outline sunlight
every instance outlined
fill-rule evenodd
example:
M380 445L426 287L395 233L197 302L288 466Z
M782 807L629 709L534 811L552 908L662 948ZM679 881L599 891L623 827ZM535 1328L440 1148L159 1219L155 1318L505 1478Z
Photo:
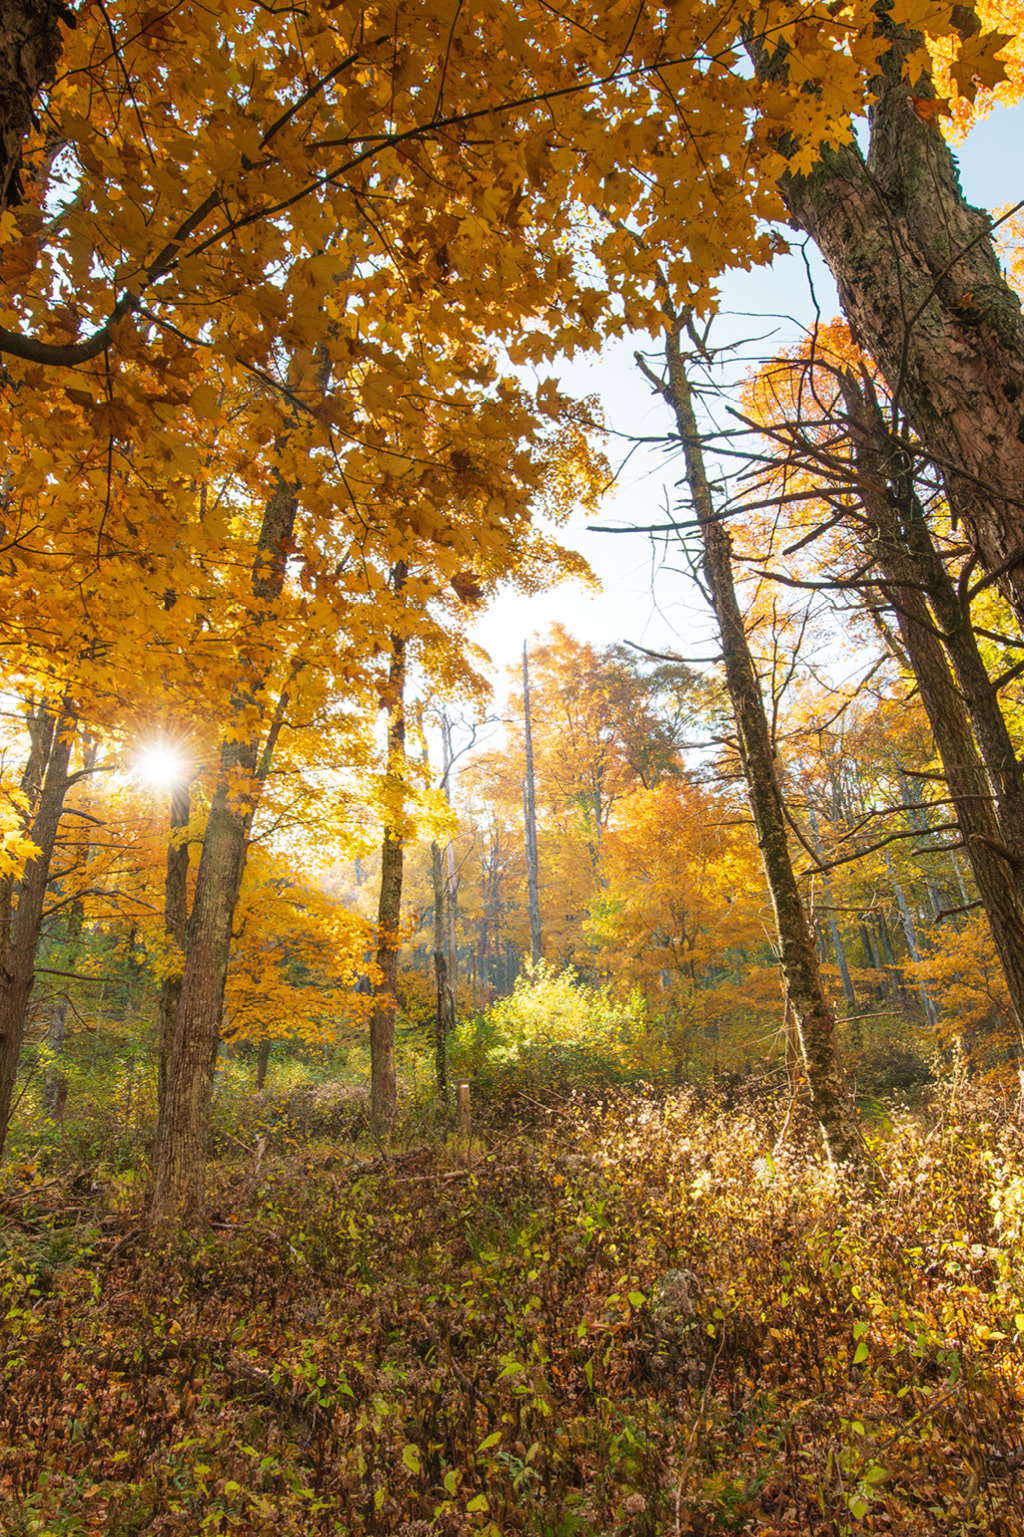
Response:
M136 763L135 771L138 778L153 789L167 789L184 779L186 771L185 763L179 751L171 744L164 742L155 742L142 749Z

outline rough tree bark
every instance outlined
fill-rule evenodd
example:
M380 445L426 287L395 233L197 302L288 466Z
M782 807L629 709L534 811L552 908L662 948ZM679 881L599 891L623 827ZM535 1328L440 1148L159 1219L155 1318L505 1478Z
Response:
M876 362L892 396L946 480L952 508L962 519L986 572L999 575L1019 616L1024 616L1024 391L1024 321L1019 300L1003 276L994 246L989 215L966 204L954 159L934 120L915 111L915 103L935 95L927 76L912 83L902 76L904 59L920 44L920 36L892 27L879 3L879 28L891 41L872 86L876 98L870 110L870 146L866 158L855 143L825 152L810 175L784 175L779 186L792 223L812 237L834 275L854 336ZM786 47L771 53L752 29L747 44L757 72L764 79L784 77L787 66ZM969 30L975 29L967 7L961 7ZM799 146L782 144L783 153L795 153Z
M205 1204L205 1164L213 1086L234 915L243 876L249 836L260 788L268 769L288 699L287 687L281 694L261 757L259 737L222 743L219 779L208 815L190 918L179 1005L169 1052L166 1088L158 1122L150 1216L156 1224L179 1216L191 1221L203 1221ZM267 611L280 595L284 582L286 551L293 533L299 503L294 489L279 479L265 506L252 577L253 595ZM266 668L259 664L236 690L231 707L232 719L243 720L265 681Z
M30 835L40 853L28 861L14 894L8 935L0 968L0 1152L2 1156L10 1119L18 1063L24 1036L29 999L34 980L34 965L52 856L70 780L69 766L76 726L75 718L66 705L61 708L51 733L42 731L41 737L50 736L49 750ZM33 739L33 756L37 745Z
M59 0L0 0L0 211L18 204L23 194L22 173L24 142L36 123L34 105L39 94L55 77L62 49L60 22L74 27L75 21L71 8Z
M47 1030L46 1045L49 1056L42 1094L42 1100L48 1114L60 1117L67 1099L68 1085L61 1063L66 1037L67 1016L70 1005L69 993L65 990L55 1000ZM66 905L64 921L64 939L73 959L77 957L84 925L84 898L78 894ZM83 749L81 777L85 778L94 772L99 742L93 737L87 737ZM81 883L83 887L88 885L88 869L92 852L91 846L87 841L80 854L83 870Z
M850 1097L838 1047L835 1019L824 995L815 951L789 849L783 798L776 775L773 746L763 699L734 585L730 536L716 512L706 472L698 425L681 345L681 326L675 325L667 340L668 377L665 383L655 381L674 412L678 433L684 448L687 478L703 544L702 570L712 600L721 641L727 687L737 730L739 754L775 916L787 1001L794 1017L813 1106L830 1158L838 1165L864 1169L868 1159L855 1108Z
M998 824L1008 855L1009 872L1017 887L1019 899L1024 903L1024 777L999 699L999 692L983 660L966 602L962 600L934 544L925 512L914 488L911 457L893 446L884 466L900 516L903 539L917 569L918 581L926 596L946 650L977 741L979 752L992 786ZM891 443L880 408L872 412L880 445Z

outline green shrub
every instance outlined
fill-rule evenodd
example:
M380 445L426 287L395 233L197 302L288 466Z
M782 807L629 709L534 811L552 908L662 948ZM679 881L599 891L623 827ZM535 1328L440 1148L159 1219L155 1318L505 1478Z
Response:
M469 1079L483 1100L500 1100L518 1093L566 1092L628 1084L659 1075L662 1063L649 1028L644 1002L636 993L624 1002L613 999L610 990L582 985L570 968L559 973L543 961L534 969L526 968L517 981L512 995L464 1021L454 1033L449 1053L452 1076Z

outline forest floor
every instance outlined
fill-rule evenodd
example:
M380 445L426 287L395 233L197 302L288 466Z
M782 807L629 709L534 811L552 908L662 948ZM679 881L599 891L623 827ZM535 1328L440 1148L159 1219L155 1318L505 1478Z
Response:
M140 1533L343 1534L644 1537L690 1533L1024 1533L1024 1130L993 1101L939 1105L927 1116L892 1109L872 1132L884 1187L872 1197L837 1184L809 1135L791 1127L781 1148L782 1107L721 1110L683 1094L654 1101L636 1097L555 1109L531 1128L496 1124L468 1150L445 1138L383 1154L367 1144L292 1140L210 1168L210 1231L160 1242L144 1229L132 1179L9 1164L0 1187L0 1531L43 1537Z

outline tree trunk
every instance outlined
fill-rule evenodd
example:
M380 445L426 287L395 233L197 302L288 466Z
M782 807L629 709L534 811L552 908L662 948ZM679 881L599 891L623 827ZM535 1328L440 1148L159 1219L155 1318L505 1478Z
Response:
M903 472L889 477L902 515L902 533L914 562L948 654L995 797L996 816L1004 843L1011 856L1009 866L1020 900L1024 903L1024 780L997 691L985 665L966 605L962 601L934 544L924 510L914 488L911 466L903 455L895 466ZM885 431L881 410L875 412L876 430Z
M856 996L834 908L832 885L827 873L822 877L822 884L829 915L830 934L846 1002L851 1012L856 1006ZM809 820L815 849L819 862L823 862L822 847L818 833L816 820L813 809L809 807Z
M877 911L874 919L886 971L889 978L890 993L896 999L906 1001L906 988L902 972L898 964L893 946L888 924L884 912Z
M524 807L525 839L532 963L536 968L542 957L542 940L539 905L539 876L535 797L535 785L527 645L524 641L523 652L524 730L525 752Z
M869 548L889 588L903 644L912 665L922 703L929 721L959 825L1020 1029L1024 1016L1024 914L993 806L992 790L979 755L964 702L950 672L946 654L923 595L921 575L914 553L908 548L880 455L870 401L865 399L859 383L848 375L843 382L844 395L854 434L858 493L873 530Z
M454 1001L448 978L449 974L445 945L445 884L442 872L441 850L435 840L431 846L433 892L434 896L433 949L436 995L435 1026L435 1068L438 1091L443 1102L447 1093L447 1038L454 1025Z
M23 196L22 163L24 141L34 128L34 104L39 94L55 77L62 50L61 20L71 26L75 24L70 7L61 0L0 0L0 211L15 206Z
M269 1037L264 1037L259 1042L257 1056L256 1091L262 1093L266 1084L272 1043Z
M894 872L891 857L887 849L883 853L883 859L891 886L900 912L905 938L911 958L916 967L921 964L921 955L915 926L909 904L903 889ZM919 981L918 986L926 1019L929 1026L934 1027L938 1017L938 1012L926 986Z
M243 877L250 830L262 782L266 777L288 700L288 687L282 690L261 758L258 737L222 742L220 773L207 821L190 918L179 1005L168 1060L168 1075L156 1142L151 1217L156 1224L177 1217L200 1223L205 1215L205 1164L213 1085L234 916ZM252 590L264 613L269 611L283 588L287 547L293 533L298 506L295 492L280 479L266 503L253 567ZM253 708L271 662L255 664L232 700L232 719L243 722Z
M0 972L0 1157L4 1147L10 1119L14 1087L25 1030L29 999L34 979L34 965L52 856L69 783L69 763L77 723L66 705L61 707L51 738L49 753L30 836L40 853L27 862L15 894L9 932Z
M65 1043L67 1016L70 1005L69 995L65 991L55 1002L47 1031L46 1044L49 1057L42 1095L43 1103L49 1115L62 1115L68 1092L67 1079L60 1065ZM72 964L78 960L84 923L84 899L79 894L65 906L64 941ZM98 747L97 738L87 735L83 748L81 777L86 778L94 772ZM81 887L86 888L89 882L88 871L92 853L91 843L87 842L82 846L81 859L82 868ZM86 807L91 803L91 798L86 796Z
M675 414L678 432L684 447L688 483L703 542L702 570L713 603L721 641L727 687L737 728L739 754L775 916L787 997L795 1018L814 1111L822 1131L830 1158L839 1165L864 1166L867 1157L855 1108L851 1101L838 1049L835 1021L823 991L814 948L790 854L782 795L775 772L774 751L764 704L735 590L729 534L716 514L704 464L701 442L677 327L667 341L668 383L661 387Z
M375 1136L386 1137L392 1129L397 1107L394 1036L396 1015L405 834L403 808L406 774L404 697L405 665L405 640L394 633L386 703L389 715L387 757L387 775L389 796L382 848L376 961L378 973L370 1025L371 1065L371 1126ZM405 582L406 570L403 563L395 570L394 583L397 592Z
M445 932L444 937L447 977L447 1000L449 1028L454 1028L456 1016L456 1004L458 981L457 926L458 916L458 882L453 839L449 835L445 850L445 880L444 903ZM443 760L443 786L446 803L451 807L451 786L453 763L451 728L447 713L443 711L441 721Z
M901 800L906 808L910 822L925 837L931 835L926 814L917 802L905 775L900 773L899 778ZM933 882L925 878L925 886L933 922L939 921L939 914L947 904L941 901L937 890Z
M222 748L221 771L224 777L215 794L205 833L190 921L178 1012L171 1047L161 1119L158 1126L151 1217L158 1222L177 1215L197 1223L205 1217L205 1169L210 1110L234 914L243 875L247 841L248 807L227 786L232 766L250 776L255 766L249 743L231 743Z
M878 365L899 412L905 414L928 455L945 476L952 509L962 518L986 572L998 574L1019 616L1024 617L1024 508L1018 498L1024 479L1024 327L1019 300L1002 275L987 214L966 205L954 158L932 119L925 122L914 109L915 101L935 95L927 76L912 84L902 76L903 59L920 45L920 36L891 28L879 7L879 26L890 32L891 46L872 85L870 148L866 160L855 142L827 151L810 175L786 174L779 185L792 222L812 237L834 275L853 334ZM761 79L783 79L787 66L786 46L769 56L761 40L751 34L747 47ZM783 154L797 154L799 145L782 142Z
M30 702L26 711L25 722L30 744L29 754L21 777L20 788L27 801L28 813L20 818L25 835L30 835L31 818L37 808L52 742L54 726L54 716L44 705ZM0 956L4 952L9 942L15 879L11 873L0 878Z
M875 988L876 996L880 999L884 997L888 989L888 983L877 941L868 924L862 919L860 923L860 928L865 957L865 965L875 970L878 980Z
M165 1104L170 1062L182 988L183 968L187 939L189 848L187 833L190 817L190 793L187 785L173 787L171 793L169 834L166 861L164 919L165 936L174 950L174 956L162 982L158 1004L159 1047L158 1068L158 1123L166 1113Z

